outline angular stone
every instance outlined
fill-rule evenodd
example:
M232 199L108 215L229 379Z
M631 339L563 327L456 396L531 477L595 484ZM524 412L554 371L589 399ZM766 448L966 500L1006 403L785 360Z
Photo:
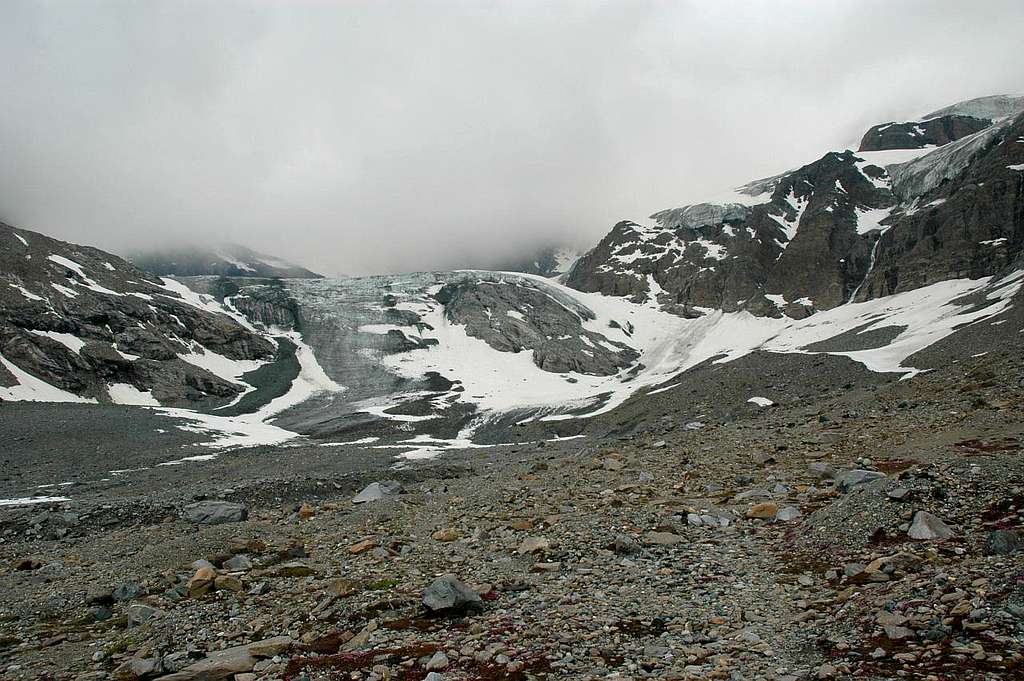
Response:
M252 562L250 558L243 554L239 554L232 557L222 564L223 568L228 571L246 571L252 568Z
M914 516L911 526L908 531L908 536L913 539L920 540L942 540L953 536L954 532L940 519L936 516L926 511L918 511Z
M544 537L526 537L521 543L517 550L517 553L523 554L547 551L551 546L550 541Z
M350 554L357 555L364 553L376 547L378 543L372 539L366 539L353 545L348 549Z
M649 532L644 535L644 540L647 544L668 546L677 544L686 540L680 535L670 532Z
M205 595L213 588L217 574L215 569L208 567L201 567L196 572L191 579L187 582L186 587L190 596L196 598Z
M183 519L194 523L211 525L244 521L248 516L247 507L243 504L224 501L207 500L198 502L185 506L182 512Z
M451 610L455 611L470 608L482 608L482 600L478 594L452 574L446 574L436 579L423 594L422 601L427 608L433 611Z
M839 491L844 492L848 491L858 485L862 484L886 477L882 472L859 469L853 469L840 472L835 476L836 486Z
M441 542L450 542L458 540L460 537L460 533L454 528L443 528L443 529L436 531L431 535L432 539Z
M773 502L765 502L754 505L746 511L746 517L750 519L771 519L775 517L779 510L777 504Z
M358 494L352 499L352 503L359 504L378 500L390 495L397 494L402 490L402 484L394 480L384 480L386 481L374 482L368 485Z
M428 671L434 671L446 669L450 663L448 657L444 652L440 650L436 652L424 666L424 669Z
M986 538L984 546L984 552L988 555L1009 555L1021 550L1022 546L1021 538L1019 533L1013 530L1004 529L991 532Z
M127 622L129 627L133 627L138 626L150 620L161 616L163 612L157 608L139 603L129 606L127 614Z
M782 522L790 522L799 519L802 515L801 511L797 508L793 506L787 506L780 509L776 514L775 519Z
M283 577L300 577L312 575L314 570L301 561L291 561L278 566L277 575Z

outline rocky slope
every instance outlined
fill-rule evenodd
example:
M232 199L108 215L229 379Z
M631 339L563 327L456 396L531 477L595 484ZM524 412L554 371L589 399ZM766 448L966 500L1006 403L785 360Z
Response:
M686 312L698 307L798 318L854 300L863 301L955 278L978 278L1001 273L1019 256L1024 238L1022 184L1024 180L1024 98L992 97L954 105L917 121L876 126L865 135L859 151L830 152L804 167L739 188L728 203L690 205L653 214L650 227L623 221L577 263L565 282L576 289L655 300ZM916 150L904 158L884 150Z
M128 259L139 268L160 276L209 276L277 278L322 278L320 274L278 258L262 254L237 244L224 244L216 248L210 248L195 246L158 249L132 254Z
M722 400L721 377L646 402L649 414L662 405L673 417L627 434L450 453L446 459L351 474L344 449L242 450L206 463L191 477L180 468L124 474L116 496L101 482L76 482L75 499L0 510L0 673L11 679L342 679L586 679L615 677L665 679L1017 679L1024 663L1024 594L1020 585L1022 465L1020 335L1014 327L1004 348L909 381L894 381L833 358L790 357L795 363L766 379L777 405L688 421L696 402Z
M0 399L37 399L59 401L141 402L174 406L211 406L225 403L250 388L212 370L225 363L246 371L275 356L275 345L251 329L243 318L208 309L207 304L181 285L157 279L109 253L52 239L36 233L0 224Z

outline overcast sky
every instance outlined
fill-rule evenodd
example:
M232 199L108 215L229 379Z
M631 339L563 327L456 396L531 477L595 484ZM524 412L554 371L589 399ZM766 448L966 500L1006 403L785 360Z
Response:
M918 115L964 98L1024 91L1023 1L1007 1L693 2L412 2L382 1L116 2L2 0L0 15L0 220L121 253L171 239L236 241L329 273L370 273L481 265L544 241L594 243L620 218L641 220L656 210L696 202L706 194L809 162L828 150L853 144L870 124Z

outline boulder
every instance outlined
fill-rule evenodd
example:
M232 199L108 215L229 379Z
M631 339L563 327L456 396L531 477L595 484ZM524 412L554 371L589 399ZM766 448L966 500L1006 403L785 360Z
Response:
M985 554L990 555L1007 555L1012 554L1020 550L1022 545L1021 539L1019 533L1013 530L995 530L988 535L985 540L984 549Z
M765 502L754 505L746 511L746 517L750 519L771 519L775 518L779 510L777 504L773 502Z
M213 568L204 566L199 568L194 574L192 578L187 582L186 587L190 596L196 598L204 595L213 589L217 575L217 571Z
M423 604L431 611L457 611L469 609L478 609L482 607L482 601L479 595L472 589L462 582L454 574L446 574L436 579L427 589L424 593L422 599Z
M859 469L853 469L838 473L835 477L836 486L839 491L846 492L858 485L862 484L886 477L882 472Z
M390 495L399 493L402 489L402 484L394 480L384 480L386 481L374 482L368 485L357 495L352 499L352 503L359 504L378 500Z
M913 539L920 540L943 540L953 536L954 532L940 519L936 516L926 511L919 511L914 515L912 523L908 531L908 536Z
M244 521L248 516L248 508L243 504L214 500L207 500L198 502L185 506L182 512L183 519L193 523L213 525L227 523Z

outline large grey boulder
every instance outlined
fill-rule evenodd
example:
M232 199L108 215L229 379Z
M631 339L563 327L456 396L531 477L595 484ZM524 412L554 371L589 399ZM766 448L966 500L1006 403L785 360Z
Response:
M378 500L390 495L397 494L402 490L402 484L394 480L386 480L384 481L374 482L368 485L357 495L352 499L352 503L359 504Z
M225 501L208 500L198 502L185 506L182 512L183 519L194 523L211 525L242 521L246 519L248 515L247 507L243 504Z
M482 607L482 601L479 595L472 589L462 582L454 574L446 574L436 579L424 593L422 599L423 604L430 610L435 611L477 609Z
M840 472L835 477L836 486L839 491L846 492L858 485L862 484L886 477L884 473L860 469L853 469Z
M252 670L259 659L272 657L288 651L292 644L292 639L286 635L213 652L203 659L177 672L159 677L157 681L218 681L222 679L232 678L236 674L246 673Z
M913 539L920 540L942 540L951 537L955 532L936 516L926 511L918 511L914 516L911 526L908 531L908 536Z
M996 530L992 532L987 536L984 547L984 552L988 555L1010 555L1022 549L1022 543L1019 533L1013 530L1007 530Z

